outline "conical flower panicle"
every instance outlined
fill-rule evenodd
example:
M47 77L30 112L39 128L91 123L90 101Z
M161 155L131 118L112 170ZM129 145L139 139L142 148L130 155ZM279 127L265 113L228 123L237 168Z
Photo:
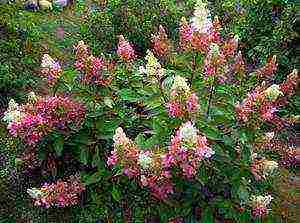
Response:
M63 72L61 67L59 63L53 59L47 54L44 54L42 59L41 66L41 73L42 77L46 78L50 86L56 84L62 73Z
M262 217L268 214L269 210L268 207L270 204L273 198L271 195L261 196L263 195L256 196L252 195L250 199L250 205L252 208L252 215L255 217Z
M79 202L79 196L85 189L84 185L80 181L79 177L71 176L67 181L59 180L53 183L49 184L45 183L41 188L32 188L27 190L27 193L31 196L34 201L34 205L46 208L55 207L66 207L74 205Z
M135 51L134 50L130 43L125 39L123 35L120 35L119 38L119 40L117 52L118 55L123 61L128 62L129 62L135 59L136 57Z
M152 39L153 49L156 55L160 57L166 57L170 52L171 48L171 44L168 38L165 30L163 26L161 24L159 27L159 31L156 35L152 35Z
M80 103L74 101L67 97L54 96L49 98L38 97L37 96L35 100L23 105L19 106L14 105L14 111L11 106L5 114L4 118L8 123L7 128L12 136L21 138L24 142L30 145L34 146L45 136L55 129L58 130L64 131L73 125L78 126L82 123L85 115L85 110L84 106Z
M174 77L173 85L171 86L170 93L170 100L167 104L166 107L168 112L171 117L182 117L186 115L187 114L195 114L198 110L199 109L198 98L196 94L192 92L185 78L182 77L178 75Z
M96 57L91 54L89 50L87 45L85 45L83 41L79 41L79 43L74 47L75 49L75 56L76 60L74 65L76 69L80 72L80 79L81 83L88 85L97 85L106 86L110 84L112 80L113 74L112 76L111 72L113 69L113 64L105 59L101 57Z

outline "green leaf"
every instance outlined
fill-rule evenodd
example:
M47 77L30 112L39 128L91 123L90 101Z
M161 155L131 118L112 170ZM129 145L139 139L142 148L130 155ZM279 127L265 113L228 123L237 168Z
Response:
M112 196L115 201L119 202L121 198L121 194L119 190L116 186L113 186L112 193L111 191Z
M248 223L246 222L251 222L251 212L248 210L246 210L240 214L239 218L239 222L243 222Z
M62 155L62 153L64 146L64 138L62 137L58 137L60 138L56 138L54 141L54 149L57 155L60 156Z
M212 211L210 207L207 207L204 211L203 213L202 220L201 222L210 223L214 223L213 211Z
M154 109L162 105L162 102L160 98L156 98L156 99L149 100L149 98L145 103L145 105L148 107L146 108L153 109Z
M135 91L134 91L130 89L123 89L118 92L120 97L122 98L120 99L126 100L131 102L135 102L139 100L138 97L138 96Z
M145 138L143 133L140 133L140 135L139 133L135 139L135 143L141 148L145 148Z
M101 173L99 172L97 172L91 175L85 175L82 177L83 181L86 186L96 183L102 180Z
M82 146L80 156L80 160L83 164L87 165L88 163L88 158L89 154L88 152L88 148L84 147L83 147Z
M220 140L221 138L219 131L217 129L210 126L206 126L200 129L202 130L202 131L205 135L208 138L212 140Z

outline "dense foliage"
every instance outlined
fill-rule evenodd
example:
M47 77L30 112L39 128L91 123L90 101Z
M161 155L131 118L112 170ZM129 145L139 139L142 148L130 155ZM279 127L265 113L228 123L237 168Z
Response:
M1 39L1 61L0 86L4 103L0 131L1 200L6 200L7 206L1 207L1 222L208 222L280 222L284 220L297 222L293 215L294 196L293 173L297 161L295 125L299 119L297 101L298 70L290 62L290 53L284 69L280 70L282 59L281 50L282 36L291 31L288 27L284 32L278 31L278 36L265 36L272 44L254 52L261 60L259 64L249 64L253 49L262 45L261 33L251 30L252 20L234 17L233 23L226 24L221 16L211 19L210 6L217 15L218 3L209 5L204 1L132 1L78 1L74 4L59 5L61 1L56 1L51 9L39 4L40 10L22 11L23 4L9 4L2 6L0 11L5 15L1 20L4 39ZM258 6L255 1L241 2L244 7L261 7L267 10L271 3L264 1ZM66 29L79 29L76 36L68 35ZM41 18L33 24L26 17ZM231 6L229 1L224 1L224 9ZM69 13L69 17L57 19L65 13ZM49 29L58 31L52 37ZM269 19L267 12L254 11L261 13ZM278 71L287 73L278 77ZM20 32L26 36L22 42ZM253 39L246 38L251 32ZM41 24L48 19L47 25Z

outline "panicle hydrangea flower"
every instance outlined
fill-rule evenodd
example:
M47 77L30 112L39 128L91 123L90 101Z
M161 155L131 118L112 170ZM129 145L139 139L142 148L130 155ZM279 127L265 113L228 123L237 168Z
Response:
M221 37L219 32L220 28L219 20L216 16L212 23L210 13L207 7L207 4L200 0L196 3L195 8L194 15L191 20L191 24L188 23L185 18L181 18L180 29L180 39L181 47L186 50L192 49L196 51L200 51L202 53L207 53L209 49L209 45L212 43L221 43Z
M123 35L120 35L119 37L119 41L118 46L117 53L120 58L126 62L132 61L132 60L136 58L135 52L133 48L129 42L125 39Z
M191 25L194 31L196 31L200 33L209 33L212 27L212 22L210 18L211 17L210 14L209 10L207 7L207 3L203 2L202 0L198 0L196 3L194 10L194 15L191 20Z
M123 174L131 178L138 178L141 184L141 186L149 188L152 193L156 198L161 199L166 199L169 194L173 192L173 188L172 184L170 180L171 175L168 169L166 169L162 166L162 162L160 154L155 154L149 151L144 151L140 149L128 138L120 127L118 127L113 138L114 140L114 149L109 157L107 162L109 166L120 165L123 170Z
M296 69L294 69L291 74L289 74L286 81L280 85L280 91L283 92L284 95L288 95L289 96L295 93L295 90L299 82L298 75L298 70Z
M271 151L276 153L280 156L280 160L278 161L279 165L284 166L284 167L291 166L296 164L300 161L298 159L297 161L298 152L296 148L297 139L296 137L292 137L289 139L289 143L281 139L278 139L274 137L273 138L274 132L271 133L266 133L261 144L256 145L260 150L264 150Z
M121 128L117 128L114 138L114 148L107 160L109 166L119 165L123 170L123 174L131 178L137 178L142 186L148 188L155 197L162 200L167 199L169 195L173 193L173 184L171 180L172 176L171 172L171 168L177 166L181 168L183 175L187 178L192 178L196 173L199 163L202 159L211 157L215 152L209 147L205 136L201 136L191 122L187 122L177 132L175 137L172 138L170 147L164 152L154 152L147 150L142 150L132 141L127 137Z
M42 76L46 78L48 82L49 85L52 85L56 83L60 77L62 73L62 69L59 63L53 59L47 54L44 54L42 59L41 68L41 72Z
M125 147L131 143L130 139L128 138L121 127L118 127L115 132L115 133L114 137L113 135L114 147L120 146L124 146Z
M209 40L204 61L204 69L206 78L211 76L216 78L219 83L223 83L226 81L232 81L235 77L234 75L237 73L241 75L245 70L243 58L241 52L237 51L238 45L238 38L239 37L235 36L227 40L219 40L215 41Z
M177 117L183 117L184 115L184 109L180 103L176 102L172 101L174 102L168 102L166 105L167 110L169 115L174 118Z
M252 163L250 168L251 170L251 172L254 176L256 180L260 180L267 179L267 177L271 176L278 167L278 163L274 161L270 160L265 159L267 158L262 158L258 159L257 156L257 154L253 154L252 159Z
M273 77L273 76L276 71L278 66L277 61L276 55L274 55L264 66L256 70L256 73L259 78L263 78L264 77L269 78Z
M191 42L192 48L203 53L207 53L207 52L209 48L209 35L205 33L195 32L193 35Z
M201 136L198 131L191 122L186 122L188 123L183 124L172 138L171 143L168 154L163 157L164 166L168 166L176 164L176 165L181 167L182 172L185 177L190 178L194 177L196 173L198 167L202 159L206 158L210 158L215 152L208 146L207 140L205 136Z
M75 64L76 69L82 73L82 77L81 79L82 83L87 84L93 84L106 86L110 84L112 80L112 76L110 73L113 69L113 64L107 61L103 58L94 57L94 56L89 53L89 51L88 46L85 45L83 41L79 41L79 43L74 47L76 60L74 66Z
M140 151L138 158L138 163L141 167L141 168L146 170L147 169L151 168L151 167L153 164L153 158L151 157L151 153L148 151Z
M185 93L183 94L189 95L190 93L190 88L188 84L186 79L178 75L177 74L174 78L173 83L171 87L171 92L175 91L179 91Z
M191 41L193 37L193 30L191 26L188 22L185 17L182 17L180 24L180 31L179 29L180 35L180 44L183 49L187 49L188 48Z
M209 34L209 41L212 43L221 43L222 40L220 32L221 26L219 20L217 16L215 16L213 21L212 23L212 27Z
M262 217L268 214L269 210L268 207L270 204L273 198L271 195L261 196L263 195L257 196L252 195L250 199L250 205L252 208L252 215L255 217Z
M20 122L24 115L20 106L12 99L9 102L7 111L5 112L3 117L3 121L7 122L8 124L12 122L16 122L16 123Z
M84 117L85 113L85 109L82 104L73 101L67 97L61 97L56 96L52 97L44 98L40 97L36 97L35 100L21 106L16 105L12 103L6 112L4 117L8 124L7 128L12 136L19 137L24 140L28 144L34 146L46 135L54 129L61 130L65 130L72 125L78 126L82 121Z
M174 77L174 80L170 90L170 100L166 105L167 110L170 116L173 117L182 117L186 114L193 114L197 112L199 108L198 99L197 95L191 91L191 90L185 78L182 77L178 75Z
M276 114L275 114L278 110L276 106L270 103L264 103L262 107L261 105L259 112L260 112L260 117L265 121L270 121L270 122L275 118Z
M186 104L186 105L188 112L194 113L192 112L197 112L198 108L199 110L198 98L196 94L194 93L192 93L188 98Z
M19 137L23 139L26 143L30 145L34 145L39 141L40 141L43 136L45 136L48 130L46 122L46 120L40 115L25 114L20 121L21 122L13 122L9 123L7 127L8 129L10 134L15 137Z
M193 142L193 143L197 141L197 137L198 131L196 127L195 128L191 121L188 122L182 125L178 131L178 135L180 140L182 141Z
M212 43L209 48L208 54L206 56L204 60L204 65L205 77L214 76L215 78L216 76L219 81L222 79L226 79L226 77L223 70L223 67L225 67L225 61L226 63L225 56L222 52L218 44Z
M146 67L147 68L143 69L142 73L146 73L149 78L151 82L156 82L160 80L164 75L164 70L161 66L158 60L150 50L147 50L147 54L145 58L147 61Z
M79 177L71 176L67 181L57 180L59 181L49 184L45 183L41 188L35 188L27 189L27 192L31 197L34 201L34 205L45 208L54 207L66 207L74 205L79 202L79 196L85 189L84 185L80 181Z
M108 158L107 164L110 166L119 164L122 165L123 169L123 173L129 177L135 177L139 174L138 165L137 167L139 151L137 147L126 135L121 127L118 127L115 132L115 134L113 137L114 145L114 149L110 156Z
M156 55L160 57L164 57L167 56L170 51L171 46L170 41L169 41L165 30L163 26L160 25L159 27L159 31L157 35L152 35L152 39L153 49Z
M85 107L80 103L75 101L68 97L58 96L53 96L46 98L40 98L34 105L31 112L39 114L46 119L49 126L59 129L63 129L67 128L71 125L79 126L83 120L85 116Z
M255 121L256 124L259 124L264 121L271 123L279 130L284 127L286 122L283 118L279 117L276 113L280 107L287 103L287 97L293 94L297 84L297 80L293 79L292 80L290 75L285 82L279 85L272 85L269 87L265 87L263 82L263 87L258 87L251 93L249 93L242 103L238 104L236 107L236 113L239 120L245 122Z
M107 164L108 166L112 166L116 165L118 161L118 156L117 151L115 148L113 151L112 149L110 156L108 157Z
M235 71L237 73L244 73L245 71L245 65L243 57L241 51L239 51L235 59L235 61L233 65L233 71Z
M230 38L227 42L226 41L222 47L221 46L220 52L224 57L224 58L228 60L229 59L233 58L236 54L236 51L238 47L238 37L237 35L232 38Z
M265 97L261 88L256 88L255 90L250 93L248 93L246 98L240 104L236 105L236 112L239 120L242 120L243 122L247 122L249 118L249 117L256 109L256 107L257 105L262 103Z
M78 42L76 46L75 44L74 47L73 47L75 51L75 59L78 60L89 57L90 51L88 47L84 42L83 40L82 42L82 40Z

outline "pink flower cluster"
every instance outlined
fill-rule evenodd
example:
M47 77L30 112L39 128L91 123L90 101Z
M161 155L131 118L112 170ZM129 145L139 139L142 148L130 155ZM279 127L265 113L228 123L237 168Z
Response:
M280 129L284 126L283 119L276 115L276 113L282 105L286 104L288 95L289 97L294 93L297 86L298 80L297 70L294 70L288 77L286 81L279 85L273 85L267 88L265 87L258 87L253 91L247 95L247 96L241 103L236 106L236 111L237 117L240 121L245 122L253 121L254 123L258 124L262 121L267 121L274 124L278 128L276 129Z
M255 217L263 217L267 215L269 211L268 208L273 198L271 195L261 196L261 195L259 196L251 196L250 204L252 208L252 215Z
M194 126L191 122L186 122L188 123L183 124L172 138L168 153L163 156L163 163L165 167L171 167L172 165L180 167L183 175L187 178L192 178L195 176L198 167L201 161L205 158L209 158L215 153L209 146L208 148L208 143L206 137L199 134L199 132Z
M236 106L236 112L239 120L246 122L248 121L250 115L253 114L256 109L256 107L260 105L265 99L265 97L261 88L259 87L250 93L248 93L246 98L241 103Z
M41 72L42 76L46 78L48 82L49 85L53 85L57 82L63 71L59 63L53 59L47 54L44 54L42 59L41 68Z
M111 72L113 68L113 64L109 62L102 58L94 57L94 56L90 54L90 52L88 48L83 41L79 41L77 45L74 47L75 51L75 57L76 59L75 66L78 71L82 72L83 77L82 75L81 81L85 84L91 84L102 85L106 86L110 83L112 79L112 75L109 73Z
M192 25L188 23L186 19L182 17L180 28L180 37L181 47L186 50L190 50L191 49L205 54L204 69L206 77L213 76L217 76L218 82L223 82L227 80L232 74L236 73L240 73L244 72L244 63L241 52L237 51L238 45L238 41L237 37L233 37L226 40L221 39L220 32L219 34L220 26L219 21L217 17L215 19L209 27L207 32L202 32L192 28Z
M198 111L199 107L198 100L196 93L191 92L189 87L187 84L185 79L180 77L181 76L178 76L174 78L174 83L171 89L170 95L170 99L168 103L166 105L167 110L171 118L172 117L182 117L187 116L190 114L194 114Z
M219 32L220 27L217 17L214 21L210 27L209 25L207 32L203 32L193 28L191 24L190 25L184 17L181 20L179 31L180 33L180 43L182 48L186 50L190 50L190 49L204 53L207 53L209 50L209 45L212 43L218 43L222 40L221 39Z
M286 80L280 85L280 89L283 93L285 95L290 96L294 94L299 82L298 74L298 70L294 69L291 74L288 75Z
M198 108L199 108L198 99L197 95L194 93L192 93L189 97L184 100L180 100L179 96L177 93L178 97L177 98L173 98L170 102L168 102L166 106L169 114L172 117L182 117L186 114L189 113L193 113L197 112ZM183 103L181 102L184 101Z
M72 176L66 181L58 180L57 182L49 184L45 183L41 188L33 188L27 190L28 194L34 199L34 205L46 208L53 207L66 207L74 205L79 202L79 196L85 189L84 185L80 181L79 177Z
M19 137L25 141L28 145L34 145L39 142L42 138L54 129L59 130L63 130L72 125L80 125L84 117L85 113L85 109L83 105L79 103L74 101L67 97L54 96L54 97L43 98L39 98L34 102L30 103L20 106L16 109L22 113L21 117L17 119L10 120L7 127L11 135L15 137Z
M159 29L159 31L157 35L153 35L152 38L153 49L156 55L160 57L165 57L170 51L171 46L166 33L165 29L160 24Z
M149 188L154 196L159 199L167 199L169 194L173 193L173 189L172 176L171 172L173 167L180 166L183 176L189 179L195 176L196 172L201 160L205 158L209 158L214 152L207 145L206 137L198 135L198 130L189 122L181 127L171 141L171 144L169 148L165 153L140 150L137 145L125 135L122 128L118 128L114 137L114 149L109 157L107 162L109 166L120 165L123 170L123 174L131 178L139 179L141 186Z
M126 62L129 62L135 59L136 57L135 51L134 50L130 43L125 39L123 35L120 35L119 37L119 41L118 46L117 53L120 58Z
M234 37L229 39L218 44L214 43L210 44L210 47L204 61L204 69L206 77L212 76L217 77L217 80L222 83L231 78L232 74L244 72L244 63L242 55L240 51L237 51L238 45L238 37Z
M274 55L264 66L256 70L256 73L259 78L265 77L269 78L273 77L273 76L277 69L278 64L276 62L276 56Z
M23 139L27 144L32 145L36 144L49 130L46 120L40 115L33 115L29 113L24 115L21 120L17 122L13 122L9 123L8 128L10 134L15 137L19 137Z
M123 174L131 178L139 178L141 186L149 188L153 195L159 199L166 199L169 194L173 192L173 187L170 179L171 175L167 169L163 168L162 161L159 154L155 154L149 151L144 151L138 148L133 141L128 138L123 131L122 128L117 128L116 133L114 137L114 149L111 153L111 156L109 157L107 162L109 166L117 165L121 166L123 170Z

